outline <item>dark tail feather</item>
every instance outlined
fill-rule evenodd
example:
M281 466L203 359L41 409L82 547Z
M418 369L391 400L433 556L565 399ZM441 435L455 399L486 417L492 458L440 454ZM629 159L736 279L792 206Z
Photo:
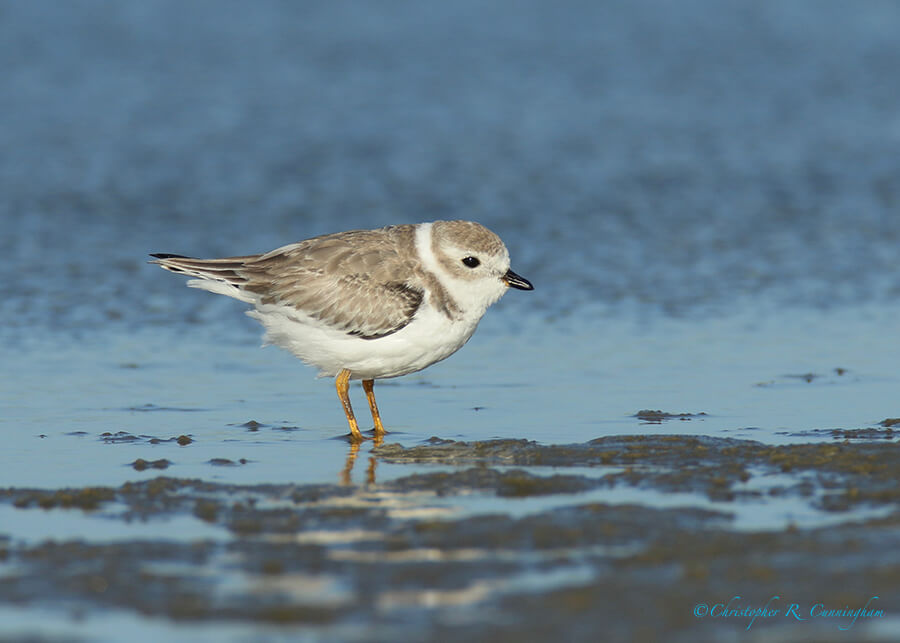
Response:
M220 259L198 259L175 254L161 253L150 254L155 259L149 263L154 263L171 272L188 275L198 278L224 282L235 286L239 286L248 280L241 273L246 261L254 259L254 256L224 258Z

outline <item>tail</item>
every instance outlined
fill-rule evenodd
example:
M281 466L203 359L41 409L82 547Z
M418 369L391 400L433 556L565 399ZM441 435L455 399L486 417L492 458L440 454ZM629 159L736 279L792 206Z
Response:
M149 255L155 258L148 263L158 264L164 269L174 273L190 276L196 278L187 282L187 286L202 289L218 294L222 294L252 304L254 300L253 294L242 291L242 286L247 282L247 278L242 274L246 262L258 256L233 257L218 259L199 259L173 254L158 253Z

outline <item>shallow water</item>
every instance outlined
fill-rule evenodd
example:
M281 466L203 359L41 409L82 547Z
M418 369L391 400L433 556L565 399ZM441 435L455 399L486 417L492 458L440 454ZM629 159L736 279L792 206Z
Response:
M891 341L897 315L889 309L825 311L785 310L778 318L749 321L751 314L710 319L634 321L592 315L551 325L535 321L506 333L503 302L491 311L473 340L455 356L421 373L376 385L381 409L391 431L387 441L413 446L433 436L457 440L522 438L548 444L582 442L606 435L693 434L751 439L772 443L833 440L832 429L863 429L897 415L899 345ZM17 437L5 447L12 456L2 475L5 484L41 487L112 484L159 473L151 469L138 474L128 465L137 459L170 461L169 475L208 477L243 483L338 481L347 451L345 422L331 380L316 380L313 371L275 348L258 349L255 328L230 343L211 342L201 326L188 326L178 334L155 328L126 335L110 333L74 343L55 342L25 349L10 348L6 354L24 367L3 388L4 426L15 427ZM655 421L635 415L650 409L689 416ZM368 417L360 388L351 389L361 418ZM249 462L228 467L210 465L214 457ZM183 434L194 441L185 447L172 440ZM590 333L581 325L584 319L602 330ZM381 467L379 481L391 476L390 468Z
M772 488L802 484L795 471L754 470L737 500L648 482L512 498L478 486L441 497L387 493L382 487L417 474L457 473L462 463L393 461L366 444L356 453L341 437L347 429L331 383L276 348L259 349L260 330L236 302L185 288L181 279L144 263L150 251L216 256L252 253L334 230L454 217L477 219L505 238L516 270L536 284L535 292L511 292L488 312L473 340L457 354L426 371L375 386L391 443L414 449L432 438L470 442L509 438L576 446L604 436L691 435L752 440L773 445L856 442L863 428L891 454L898 438L880 424L897 416L900 215L899 12L895 3L689 1L672 3L406 3L393 10L340 2L312 4L201 2L77 2L6 3L0 10L0 147L0 251L10 270L0 284L0 489L108 487L165 476L219 483L215 496L245 493L226 485L335 485L399 504L389 518L399 525L439 517L458 527L494 514L553 523L568 506L600 502L660 510L691 507L725 513L729 531L791 539L789 529L845 528L897 516L894 500L827 506L831 474L818 470L811 494L771 495ZM178 510L133 523L118 504L93 510L0 506L0 571L23 564L48 538L108 545L136 540L242 543L227 527ZM60 603L24 600L0 617L0 636L34 633L51 640L103 640L106 627L186 640L291 636L300 627L257 629L250 615L171 621L164 610L148 620L137 607L87 601L75 617ZM428 635L473 639L466 627L487 603L503 614L510 587L501 574L458 595L452 566L420 603L389 583L376 619L404 604L413 627L384 616L381 633L401 638ZM553 566L536 582L526 561L509 573L535 596L591 585L605 568ZM569 475L595 482L617 467L573 464L521 467L532 476ZM365 638L365 628L340 618L327 627L304 624L310 638ZM722 633L703 622L661 618L660 630L698 640ZM312 534L345 539L360 526L352 522ZM356 587L357 569L331 569L341 587ZM220 588L230 582L227 564L214 563ZM365 398L353 388L358 416L365 417ZM509 473L501 462L480 465Z

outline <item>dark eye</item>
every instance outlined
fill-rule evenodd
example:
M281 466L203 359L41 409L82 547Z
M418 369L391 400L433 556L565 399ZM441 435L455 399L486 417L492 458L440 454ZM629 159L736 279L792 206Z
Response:
M464 265L470 268L475 268L480 265L480 261L478 258L471 256L467 256L461 260Z

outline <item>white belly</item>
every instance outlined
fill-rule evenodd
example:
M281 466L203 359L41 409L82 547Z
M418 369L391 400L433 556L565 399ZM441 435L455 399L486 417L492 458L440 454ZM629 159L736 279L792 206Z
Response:
M247 314L261 322L266 329L265 342L287 350L305 362L319 369L319 376L335 376L343 369L351 370L351 379L379 379L396 377L418 371L449 356L463 346L474 333L481 316L473 319L452 320L425 304L408 325L396 332L381 338L369 340L327 327L287 306L263 305Z

